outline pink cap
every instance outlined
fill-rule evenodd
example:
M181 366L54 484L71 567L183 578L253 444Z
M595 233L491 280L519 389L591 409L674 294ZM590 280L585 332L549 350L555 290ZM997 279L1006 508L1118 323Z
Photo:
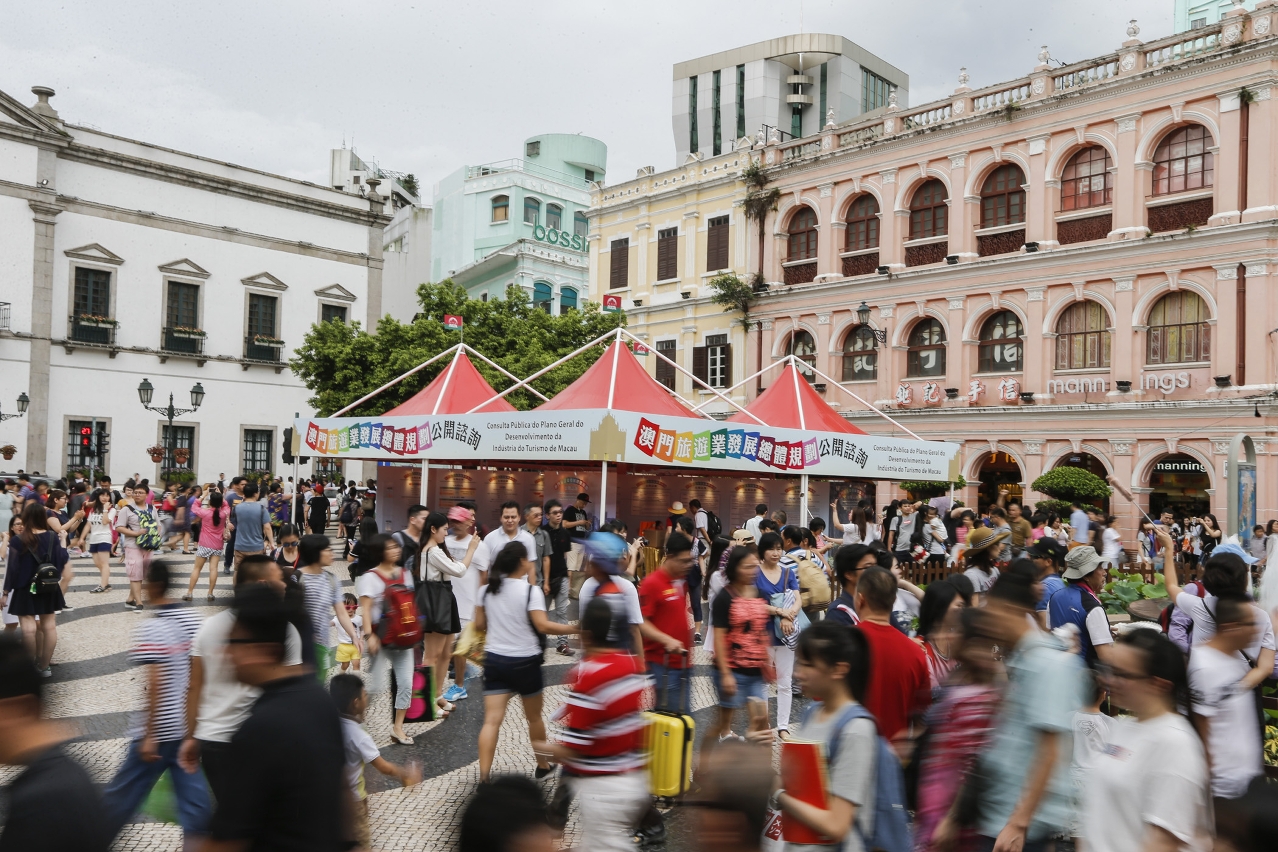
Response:
M468 522L472 520L472 514L470 510L461 506L453 506L448 512L447 517L449 521L464 521Z

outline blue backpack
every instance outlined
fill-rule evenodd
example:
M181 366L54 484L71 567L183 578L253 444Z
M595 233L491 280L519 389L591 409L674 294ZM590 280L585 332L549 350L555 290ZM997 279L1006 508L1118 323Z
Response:
M878 735L877 744L873 820L871 836L862 838L864 848L870 852L912 852L913 843L902 768L884 737ZM843 730L848 723L856 719L868 719L878 725L873 715L860 704L854 702L844 709L833 726L827 746L827 764L832 767L839 749ZM822 704L813 703L803 718L805 723ZM860 832L854 821L853 829Z

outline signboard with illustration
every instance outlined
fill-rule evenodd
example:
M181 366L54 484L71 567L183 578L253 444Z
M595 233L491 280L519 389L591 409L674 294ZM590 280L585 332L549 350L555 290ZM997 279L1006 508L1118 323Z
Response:
M648 416L633 412L588 409L568 411L366 418L319 418L295 421L309 455L383 460L442 459L453 461L610 461L678 468L901 480L953 481L958 476L959 448L956 444L750 425L684 417Z

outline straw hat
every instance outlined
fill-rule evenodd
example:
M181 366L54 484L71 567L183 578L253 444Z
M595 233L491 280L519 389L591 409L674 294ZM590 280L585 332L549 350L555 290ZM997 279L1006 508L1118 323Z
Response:
M681 515L686 513L686 509L683 503L676 501L668 508L671 515Z
M1012 534L1010 528L1004 528L998 531L984 527L976 527L969 532L966 539L966 553L977 552L1002 543L1007 538Z
M754 543L754 537L747 529L737 529L732 532L732 541L739 543Z

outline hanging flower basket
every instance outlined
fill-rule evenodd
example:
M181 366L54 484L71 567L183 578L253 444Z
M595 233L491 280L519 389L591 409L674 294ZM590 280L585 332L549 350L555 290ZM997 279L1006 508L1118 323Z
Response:
M190 450L187 448L178 448L173 451L175 461L179 464L184 464L189 460L190 454Z
M147 452L150 456L153 462L159 463L163 460L164 454L164 449L157 445L158 446L153 446L147 449Z
M0 455L6 460L11 460L18 450L14 445L6 445L0 448Z

